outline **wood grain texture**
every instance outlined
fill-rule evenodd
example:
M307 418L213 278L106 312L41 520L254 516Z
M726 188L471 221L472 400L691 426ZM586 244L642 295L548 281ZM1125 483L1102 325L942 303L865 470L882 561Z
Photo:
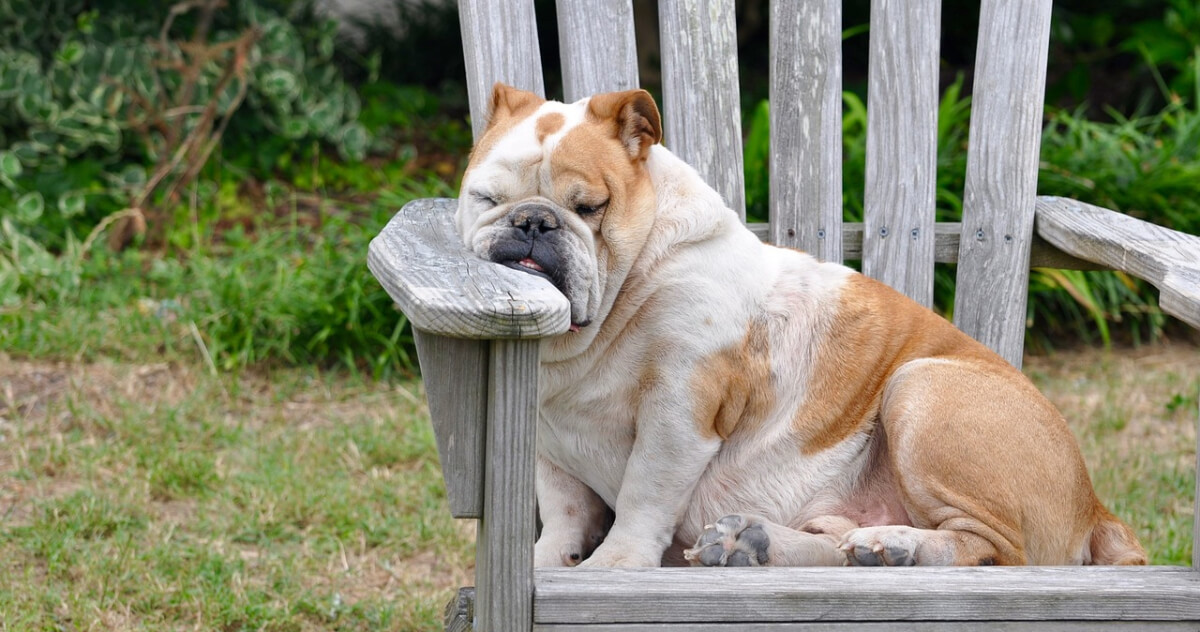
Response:
M1069 632L1086 632L1110 630L1117 632L1195 632L1200 629L1200 625L1194 622L1064 621L1012 622L1001 621L945 622L915 621L903 622L881 622L763 623L692 623L570 624L534 624L534 632L566 632L570 631L593 632Z
M450 510L455 518L479 518L482 514L483 476L483 452L486 415L486 391L489 345L487 341L451 338L414 329L413 333L424 383Z
M1110 266L1077 258L1063 252L1036 235L1031 251L1030 267L1045 267L1076 270L1111 270ZM957 263L961 231L961 222L937 222L934 227L935 238L934 261L941 263ZM842 227L843 261L852 261L861 260L863 227L863 223L843 222ZM746 225L761 241L769 242L772 228L769 223L755 222Z
M368 267L416 328L444 336L482 339L537 338L565 333L570 325L569 302L548 280L482 260L463 245L453 225L453 216L457 201L450 199L421 199L406 204L371 242L367 259Z
M863 272L892 286L925 306L932 305L937 144L938 74L940 0L872 0L870 23L870 55L868 75L868 119L864 203Z
M533 0L458 0L472 127L475 139L479 138L486 126L488 107L493 85L498 81L544 96L545 93Z
M634 31L632 0L557 0L557 16L559 31L559 46L562 63L564 100L570 102L598 93L634 89L638 87L638 63Z
M840 225L842 220L842 115L841 2L837 0L812 0L805 2L778 0L771 2L769 41L770 45L770 242L782 246L802 249L825 261L843 262Z
M1035 201L1051 11L1051 0L1016 2L985 0L982 5L973 95L963 213L963 237L961 241L954 315L956 325L1020 369L1025 329L1029 261Z
M664 144L678 156L697 170L707 183L720 193L729 206L745 219L744 181L734 0L660 0L659 9L663 94Z
M1037 233L1057 247L1077 257L1097 261L1148 281L1160 290L1159 304L1164 311L1183 320L1194 327L1200 328L1200 237L1184 234L1106 209L1064 198L1044 196L1036 199Z
M535 341L501 341L491 343L488 389L489 397L487 426L484 512L478 524L476 548L476 629L482 632L511 632L530 629L533 621L533 549L536 533L535 466L535 435L538 405L539 344Z
M474 610L475 592L473 587L465 587L459 589L455 596L445 607L443 620L445 632L472 632L473 624L475 617Z
M536 570L535 620L540 624L696 622L755 623L815 621L1030 621L1053 620L1080 621L1200 621L1200 572L1180 567L1065 567L835 568L731 568L605 569Z

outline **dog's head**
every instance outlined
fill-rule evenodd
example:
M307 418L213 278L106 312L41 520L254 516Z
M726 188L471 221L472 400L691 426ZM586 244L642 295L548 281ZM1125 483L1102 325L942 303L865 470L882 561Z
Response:
M570 104L559 103L498 83L493 90L487 129L475 145L463 180L456 220L463 241L480 257L549 279L566 296L571 304L572 330L585 327L602 315L646 240L655 213L655 195L645 165L651 146L661 141L660 116L651 95L641 90L602 94Z

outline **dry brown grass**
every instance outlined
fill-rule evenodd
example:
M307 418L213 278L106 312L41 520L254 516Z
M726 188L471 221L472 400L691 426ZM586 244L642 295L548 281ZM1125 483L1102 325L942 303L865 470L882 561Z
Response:
M437 627L441 608L458 586L472 584L474 523L449 519L420 383L374 384L346 376L294 371L213 378L202 367L167 364L75 364L17 361L0 356L0 605L0 616L12 630L61 626L111 630L232 628L418 630ZM1196 451L1197 390L1200 386L1200 348L1179 344L1116 351L1073 351L1026 359L1026 372L1066 414L1083 448L1101 497L1138 531L1159 564L1189 560Z

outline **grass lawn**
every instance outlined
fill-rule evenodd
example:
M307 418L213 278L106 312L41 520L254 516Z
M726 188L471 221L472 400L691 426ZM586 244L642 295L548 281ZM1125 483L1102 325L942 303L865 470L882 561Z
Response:
M56 363L0 357L0 630L428 630L440 628L440 610L457 586L472 584L474 524L450 519L420 383L415 381L370 382L344 373L291 370L212 376L203 363ZM1200 348L1178 344L1115 352L1081 351L1028 359L1025 370L1071 418L1103 499L1138 531L1157 564L1185 564L1190 558Z

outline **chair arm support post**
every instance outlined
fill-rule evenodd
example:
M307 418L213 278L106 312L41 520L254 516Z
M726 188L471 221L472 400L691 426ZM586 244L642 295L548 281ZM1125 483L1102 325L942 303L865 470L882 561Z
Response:
M476 562L476 630L483 632L513 632L533 629L533 547L536 534L535 467L535 438L538 404L539 340L496 340L491 343L485 451L483 513L478 523Z

